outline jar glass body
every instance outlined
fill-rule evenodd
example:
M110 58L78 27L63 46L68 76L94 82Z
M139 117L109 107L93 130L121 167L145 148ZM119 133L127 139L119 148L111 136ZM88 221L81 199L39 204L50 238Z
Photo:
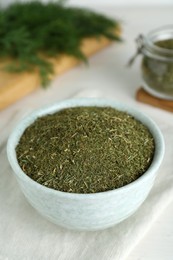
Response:
M157 97L166 99L173 100L173 42L173 26L169 26L167 27L163 27L158 29L151 32L145 37L143 39L143 43L142 52L143 56L141 64L141 69L144 89L151 94Z

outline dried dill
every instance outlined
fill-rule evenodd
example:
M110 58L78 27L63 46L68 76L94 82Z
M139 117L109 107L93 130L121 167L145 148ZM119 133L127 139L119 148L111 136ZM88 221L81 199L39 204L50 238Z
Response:
M119 28L119 22L102 15L86 9L71 7L67 7L62 3L65 1L51 1L48 3L43 3L39 1L32 1L23 3L19 2L11 4L8 8L4 9L0 7L0 58L11 58L12 62L4 69L10 72L18 72L38 70L43 86L46 86L49 82L50 77L53 72L53 65L48 61L47 57L57 57L61 54L65 54L76 57L77 59L85 61L87 59L80 49L82 39L89 37L97 37L104 36L109 39L114 40L119 40L119 36L115 32L115 28Z
M125 112L119 111L110 107L77 107L64 109L54 114L44 116L38 119L25 130L16 148L17 157L21 169L31 178L37 182L50 188L66 192L81 193L93 193L116 189L130 183L138 178L145 172L152 162L154 151L154 140L148 129L141 123Z
M170 97L173 96L173 44L173 39L169 39L161 40L154 42L154 44L164 50L167 50L168 53L164 53L163 60L158 58L149 57L145 56L143 59L142 64L142 71L143 77L148 86L161 93L169 95ZM172 57L171 61L167 60L169 59Z

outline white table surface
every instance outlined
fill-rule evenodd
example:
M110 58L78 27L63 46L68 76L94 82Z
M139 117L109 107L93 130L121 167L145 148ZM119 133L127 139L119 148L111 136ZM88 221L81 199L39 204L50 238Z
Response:
M141 33L145 33L162 25L173 24L173 6L167 7L133 7L129 8L111 7L102 7L96 9L108 15L122 20L123 30L123 36L124 42L120 44L114 44L90 59L90 66L81 65L75 68L63 75L56 78L47 90L39 89L8 108L0 112L0 153L4 150L9 133L21 118L33 110L40 107L65 98L72 97L74 94L83 89L95 89L103 92L105 97L111 97L117 100L127 103L132 106L137 107L144 112L157 121L157 118L164 117L168 122L173 120L173 114L135 101L135 94L137 89L140 85L140 71L139 69L140 57L136 62L132 68L126 68L126 64L129 58L134 54L135 48L134 39ZM128 260L173 260L173 202L154 224L152 228L134 250L128 258ZM0 161L1 169L3 169L3 161ZM0 160L2 160L3 156L0 156ZM0 234L1 238L4 235Z

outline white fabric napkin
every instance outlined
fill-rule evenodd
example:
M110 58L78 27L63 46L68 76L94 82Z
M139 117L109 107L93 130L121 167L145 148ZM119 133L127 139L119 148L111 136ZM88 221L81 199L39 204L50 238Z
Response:
M5 142L6 134L1 135L0 150L0 161L1 165L0 180L0 259L5 260L28 260L32 259L41 260L47 259L52 260L121 260L125 259L131 251L150 228L161 213L173 199L173 175L172 166L173 150L170 145L173 141L172 129L173 123L169 122L163 122L164 119L158 119L159 125L164 135L166 146L166 153L164 159L154 186L151 192L146 200L137 212L127 220L113 227L103 231L91 232L77 232L64 229L57 226L47 221L34 210L27 202L20 190L15 178L12 176L10 167L6 157ZM85 96L90 97L102 96L99 91L88 92L84 91L76 94L75 97Z

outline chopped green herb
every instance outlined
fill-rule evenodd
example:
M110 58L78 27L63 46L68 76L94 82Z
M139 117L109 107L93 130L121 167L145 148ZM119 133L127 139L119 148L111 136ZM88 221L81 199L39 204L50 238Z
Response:
M164 55L165 59L166 60L162 60L158 58L156 58L145 56L144 57L142 61L142 72L144 80L147 84L150 87L161 93L173 96L173 54L172 57L172 61L167 60L168 56L170 59L171 55L169 53ZM167 39L165 40L161 40L154 43L157 46L167 50L173 51L173 39Z
M54 114L44 116L38 119L25 130L16 148L17 157L21 169L31 178L37 182L47 187L61 191L77 193L93 193L111 190L118 188L130 183L140 177L148 168L152 162L154 151L154 140L147 127L127 113L108 107L76 107L64 109Z

